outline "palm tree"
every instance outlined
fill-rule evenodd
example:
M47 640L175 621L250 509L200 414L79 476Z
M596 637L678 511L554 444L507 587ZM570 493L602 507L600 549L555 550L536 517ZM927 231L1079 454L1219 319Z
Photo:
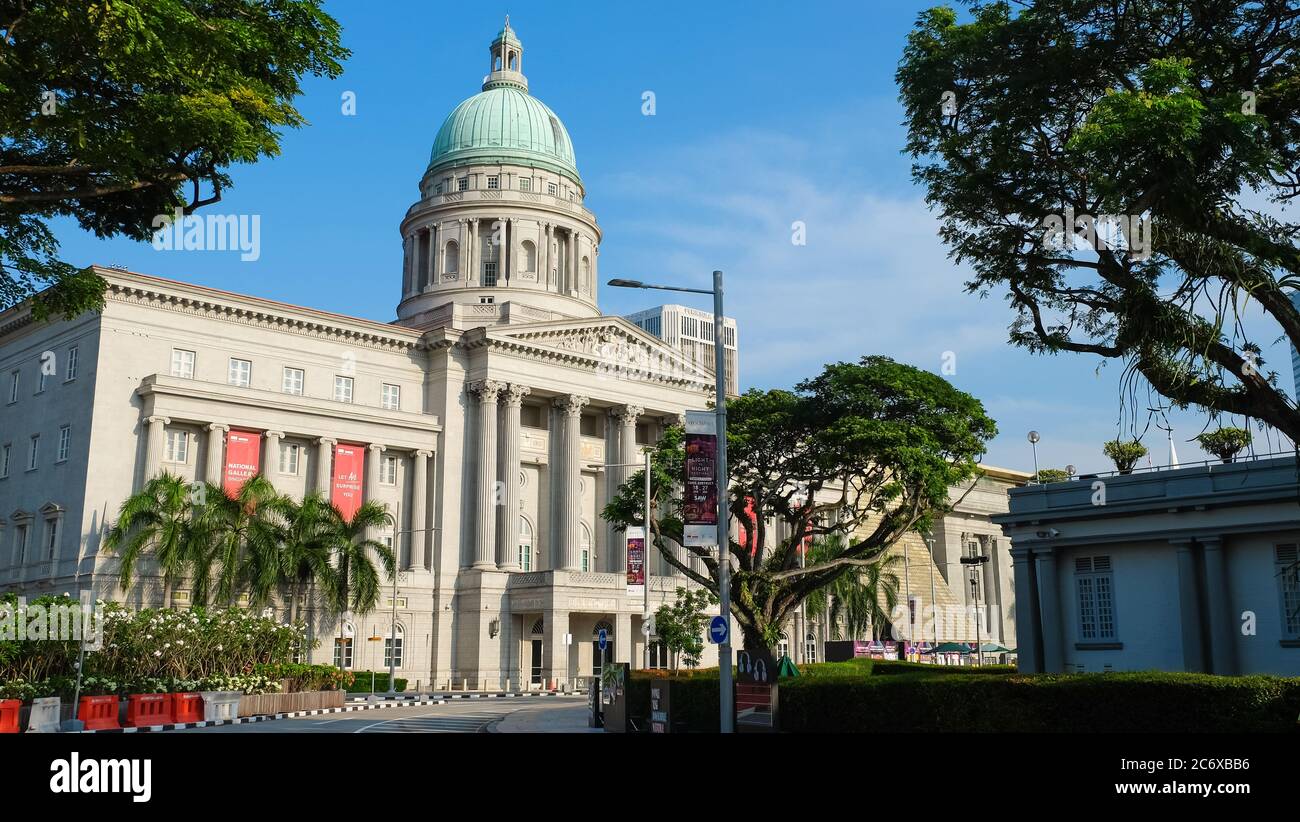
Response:
M317 583L322 584L327 591L337 587L333 564L333 525L336 521L330 509L330 505L320 493L307 495L300 503L287 496L278 499L274 505L283 522L282 541L279 556L279 583L286 588L291 622L295 622L299 619L298 602L305 590L309 604L315 603Z
M216 486L208 485L207 503L196 520L196 528L206 549L196 560L195 599L199 604L206 604L211 578L216 575L216 599L233 606L238 590L248 588L252 606L266 603L279 581L280 551L284 529L277 504L279 495L267 479L258 473L245 481L232 497Z
M196 554L202 552L194 526L194 515L199 509L195 502L192 486L179 476L164 472L146 482L142 490L126 499L120 507L117 521L106 532L103 545L107 551L119 554L119 581L124 592L129 588L138 561L146 554L151 555L161 571L164 582L164 602L169 604L174 583L185 576L187 569L194 566Z
M381 580L371 555L377 556L387 577L391 580L396 571L396 559L392 548L367 536L370 532L392 522L385 506L373 500L360 506L349 520L333 503L328 506L329 538L334 554L333 570L334 584L326 593L328 604L335 613L350 611L356 614L367 614L378 605L381 589Z
M809 594L805 601L808 616L826 616L832 639L841 639L840 622L850 637L858 637L870 631L875 639L898 602L899 580L893 569L903 561L897 555L883 554L872 562L852 572L841 576L828 586ZM843 552L843 536L835 535L815 542L809 554L809 563L816 563Z

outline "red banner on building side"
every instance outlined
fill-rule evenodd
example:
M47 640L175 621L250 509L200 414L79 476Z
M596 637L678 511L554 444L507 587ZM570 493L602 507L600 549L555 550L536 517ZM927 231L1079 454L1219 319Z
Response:
M334 466L331 501L340 511L346 520L350 520L362 503L364 470L364 446L337 444L334 450Z
M261 434L257 432L232 429L226 434L226 456L223 474L222 487L226 494L233 498L238 492L240 487L260 470Z

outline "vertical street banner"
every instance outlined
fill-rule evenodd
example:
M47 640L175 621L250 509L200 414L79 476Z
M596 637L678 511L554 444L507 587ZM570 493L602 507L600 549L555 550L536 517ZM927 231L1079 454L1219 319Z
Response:
M627 532L627 569L626 578L628 595L644 596L646 580L646 546L645 529L638 527L628 527Z
M340 511L346 520L350 520L362 503L365 447L357 445L336 444L334 451L334 468L332 486L331 501Z
M226 454L222 482L222 488L227 495L233 498L238 492L240 487L250 478L260 471L261 436L260 432L232 429L226 433Z
M685 433L685 468L683 505L684 545L695 547L717 545L717 438L716 417L713 412L687 411Z

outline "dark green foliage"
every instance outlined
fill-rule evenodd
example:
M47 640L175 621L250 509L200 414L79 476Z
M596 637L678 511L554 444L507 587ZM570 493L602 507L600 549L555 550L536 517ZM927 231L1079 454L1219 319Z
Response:
M358 671L353 673L354 678L351 684L347 686L347 692L352 693L370 693L372 688L372 671ZM382 672L374 672L374 693L383 693L388 692L389 674L386 670ZM395 692L405 692L409 680L399 677L395 681Z

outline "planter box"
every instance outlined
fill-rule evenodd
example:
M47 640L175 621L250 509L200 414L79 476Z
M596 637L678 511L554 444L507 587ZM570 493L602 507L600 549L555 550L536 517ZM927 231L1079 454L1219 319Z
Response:
M240 692L224 692L208 691L201 693L203 700L205 721L233 720L239 715L238 710L242 695Z
M68 716L64 716L65 711L59 697L35 698L28 710L28 717L26 727L26 733L59 733L61 721L66 718L71 719L71 705L67 706L67 712Z
M343 707L345 693L340 690L256 695L244 695L240 700L238 711L239 716L271 715L283 713Z

